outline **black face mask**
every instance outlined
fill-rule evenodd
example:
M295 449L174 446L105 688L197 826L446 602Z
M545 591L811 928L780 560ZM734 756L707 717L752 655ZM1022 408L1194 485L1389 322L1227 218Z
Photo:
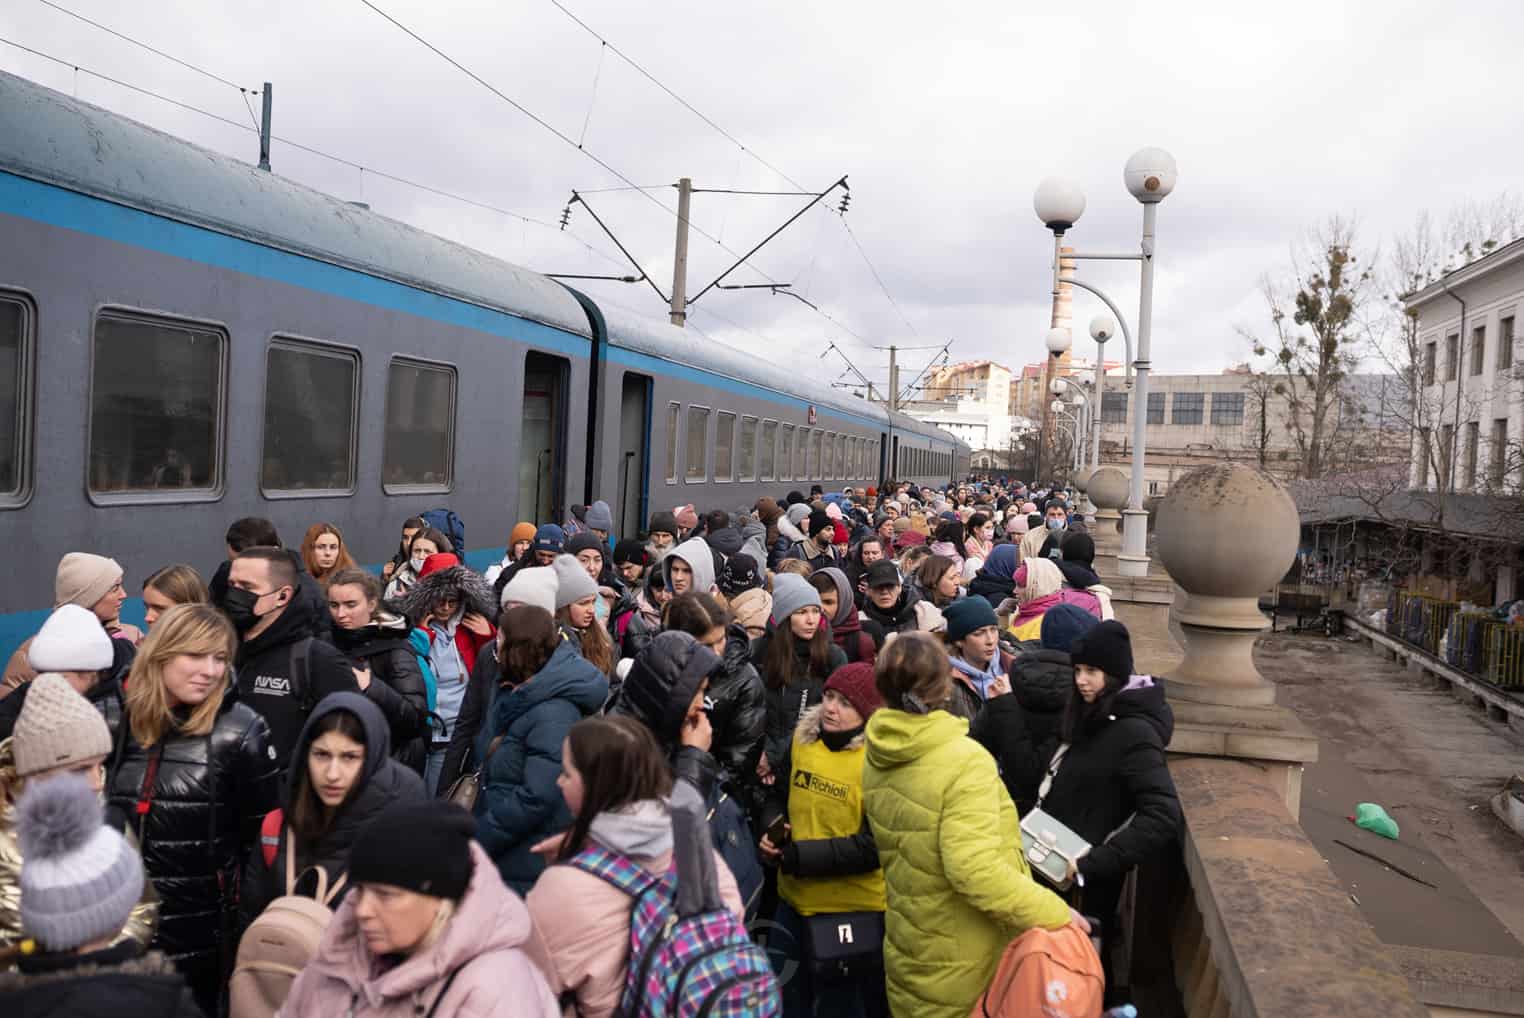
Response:
M232 623L238 633L243 634L253 627L261 617L255 610L255 606L262 595L239 588L229 586L223 596L220 606Z

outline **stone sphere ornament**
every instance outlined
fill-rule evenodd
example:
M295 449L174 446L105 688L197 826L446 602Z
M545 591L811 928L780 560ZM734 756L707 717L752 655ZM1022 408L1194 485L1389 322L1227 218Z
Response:
M1117 467L1100 467L1086 479L1086 492L1094 504L1101 510L1117 510L1126 505L1129 492L1129 476Z

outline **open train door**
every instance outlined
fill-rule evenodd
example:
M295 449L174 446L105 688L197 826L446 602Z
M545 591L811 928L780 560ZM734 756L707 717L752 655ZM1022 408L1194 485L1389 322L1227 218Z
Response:
M566 406L565 394L570 364L563 358L531 351L526 354L523 378L522 429L519 450L519 496L518 519L536 524L559 523L564 519Z
M628 371L624 373L621 393L620 430L618 470L618 516L615 521L617 536L626 538L638 536L647 516L650 439L652 419L651 395L652 379L648 376Z

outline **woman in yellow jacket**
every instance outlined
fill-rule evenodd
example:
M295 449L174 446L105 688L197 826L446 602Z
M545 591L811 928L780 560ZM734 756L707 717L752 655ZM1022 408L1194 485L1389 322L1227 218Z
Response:
M897 1018L965 1018L992 978L1005 945L1030 927L1057 929L1073 922L1088 933L1088 925L1058 895L1034 883L1021 852L1017 814L989 753L967 736L968 722L939 709L951 694L950 663L934 636L910 632L886 644L877 659L877 687L886 704L868 721L864 789L867 814L885 876L887 894L885 964L890 1009Z

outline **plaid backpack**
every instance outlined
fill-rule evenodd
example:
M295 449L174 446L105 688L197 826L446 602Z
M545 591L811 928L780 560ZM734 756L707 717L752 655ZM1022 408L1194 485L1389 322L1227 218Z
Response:
M567 863L611 884L634 900L630 929L629 965L616 1018L711 1018L778 1018L782 1012L778 986L765 952L752 941L736 916L727 909L685 916L677 914L675 871L657 878L627 858L591 844Z

